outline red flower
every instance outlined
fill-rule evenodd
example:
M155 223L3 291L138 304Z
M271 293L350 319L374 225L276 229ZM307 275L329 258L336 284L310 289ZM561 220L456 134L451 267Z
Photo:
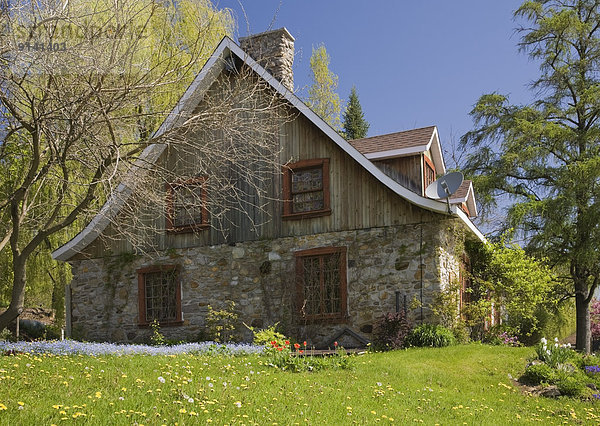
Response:
M296 344L295 342L294 347L297 351L300 347L301 346L297 343Z
M276 346L277 344L277 342L276 341L272 341L270 342L272 346Z
M336 347L338 346L338 342L336 340L334 343L335 348Z
M307 342L305 341L304 340L303 345L306 347L307 346Z
M282 351L283 348L282 347L278 347L277 349L278 351Z
M289 340L286 340L285 343L287 345L291 344L290 343Z

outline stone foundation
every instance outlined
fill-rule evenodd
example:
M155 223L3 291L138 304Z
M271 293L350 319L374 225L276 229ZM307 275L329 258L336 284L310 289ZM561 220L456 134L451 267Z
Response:
M97 259L73 261L72 303L73 337L97 341L146 342L151 334L149 328L138 326L138 279L136 270L153 265L179 265L181 278L183 325L164 327L160 330L168 339L196 340L205 334L205 318L208 304L219 310L228 299L234 301L240 321L239 336L242 340L251 341L251 333L241 325L242 321L255 327L267 327L278 321L286 334L318 346L325 346L341 333L346 346L359 345L352 332L369 341L375 320L383 313L395 311L397 299L400 309L407 309L410 318L417 322L430 316L430 306L436 293L447 284L458 266L448 242L444 222L423 224L421 242L421 224L329 233L264 241L256 241L227 245L171 250L152 256L122 255ZM328 246L347 246L347 286L348 316L343 323L306 323L295 313L295 251Z

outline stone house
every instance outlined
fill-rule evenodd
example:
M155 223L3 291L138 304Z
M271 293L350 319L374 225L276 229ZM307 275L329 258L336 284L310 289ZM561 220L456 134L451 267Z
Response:
M281 173L273 176L270 218L257 232L242 224L225 239L211 227L212 218L202 207L191 213L181 210L186 198L171 186L169 196L174 202L158 220L156 253L151 256L132 252L132 244L113 236L121 204L110 199L94 219L76 237L53 253L54 258L71 263L73 279L67 291L68 329L77 339L140 342L148 338L150 321L158 319L166 336L172 339L195 339L204 332L208 304L220 308L225 301L234 301L240 320L260 328L279 322L287 334L323 347L336 340L348 347L363 345L370 340L374 322L381 314L405 308L414 321L429 319L432 297L451 282L461 279L462 245L465 238L484 240L470 219L477 215L472 184L467 180L451 198L449 209L446 203L426 198L424 192L427 185L446 172L437 128L433 126L347 142L293 94L293 38L285 28L240 39L240 45L226 37L173 111L201 109L201 98L231 64L232 58L257 76L286 103L293 117L280 125L281 158L291 159ZM167 161L178 154L157 144L147 148L142 155L148 162ZM251 339L249 331L240 330L241 338ZM171 125L170 116L157 133Z

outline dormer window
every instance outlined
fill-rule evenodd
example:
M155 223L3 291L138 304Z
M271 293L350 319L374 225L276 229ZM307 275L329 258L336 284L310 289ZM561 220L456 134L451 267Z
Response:
M436 176L435 167L433 163L429 157L423 154L423 166L424 166L423 170L424 182L423 193L428 186L436 180Z
M202 177L197 177L185 181L181 181L173 183L167 185L167 210L166 223L168 232L192 232L207 228L209 226L208 213L206 206L207 200L207 195L205 185L206 179Z
M315 217L331 214L330 205L329 176L329 159L315 159L313 160L306 160L286 165L283 169L283 188L284 206L283 217L288 219Z

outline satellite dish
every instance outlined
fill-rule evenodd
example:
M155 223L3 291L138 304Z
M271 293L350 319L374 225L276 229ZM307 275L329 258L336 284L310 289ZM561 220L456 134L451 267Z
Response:
M457 191L465 178L461 172L451 172L439 178L428 186L425 191L425 195L429 198L434 199L444 199L449 197Z
M437 200L446 199L448 206L448 212L451 213L449 197L457 191L465 178L461 172L451 172L439 178L428 186L425 191L425 195L429 198Z

